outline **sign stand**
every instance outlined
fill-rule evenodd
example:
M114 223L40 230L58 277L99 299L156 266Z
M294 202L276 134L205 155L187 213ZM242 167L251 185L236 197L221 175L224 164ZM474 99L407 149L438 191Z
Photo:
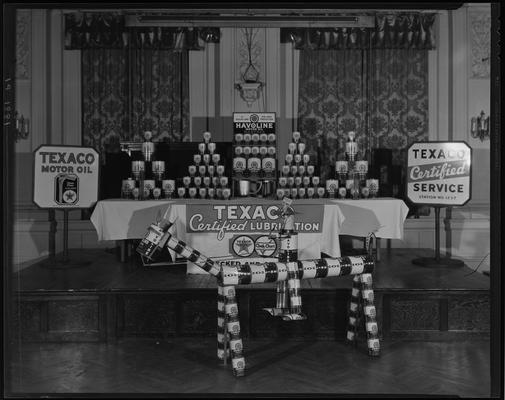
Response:
M56 256L54 249L54 239L57 222L51 215L51 234L49 248L50 254L47 260L42 262L41 266L49 268L64 269L75 267L82 267L90 265L92 261L82 260L82 256L74 257L80 261L70 261L68 245L68 215L70 210L77 210L89 208L98 200L98 184L100 172L99 153L91 147L58 145L42 145L34 151L34 160L33 201L40 209L62 209L64 214L63 219L63 253Z
M435 212L435 257L424 257L413 259L412 263L419 266L430 267L462 267L464 264L464 262L460 260L445 257L443 258L440 257L440 212L441 206L434 206Z
M435 208L435 257L424 257L413 259L412 263L419 266L430 267L460 267L464 265L463 261L440 256L440 211L441 207L462 206L471 200L472 150L465 141L444 142L440 141L430 141L428 142L413 142L407 150L407 198L415 204L422 204Z
M47 260L41 263L41 266L47 268L61 269L65 269L79 267L85 267L90 265L93 261L86 260L76 261L72 261L69 256L68 241L68 220L69 208L62 209L64 213L63 228L63 251L60 257L58 255L54 256L50 256Z

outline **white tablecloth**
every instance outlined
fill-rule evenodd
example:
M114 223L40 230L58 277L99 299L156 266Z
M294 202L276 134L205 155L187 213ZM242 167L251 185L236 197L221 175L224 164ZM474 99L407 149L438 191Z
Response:
M340 228L340 234L356 236L362 237L368 235L368 233L373 232L377 238L396 239L403 239L403 230L404 222L408 214L409 209L403 200L394 198L372 198L370 199L346 200L330 200L334 203L338 204L345 218L345 220Z
M121 199L100 200L96 205L90 219L96 229L99 241L110 240L140 239L145 236L148 226L152 223L161 218L167 209L168 205L174 202L169 200L148 200L140 201Z

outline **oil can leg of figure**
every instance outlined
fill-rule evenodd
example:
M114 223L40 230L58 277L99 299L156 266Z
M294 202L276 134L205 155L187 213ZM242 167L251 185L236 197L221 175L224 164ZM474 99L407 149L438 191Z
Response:
M276 304L276 308L279 309L283 310L283 312L286 312L288 307L287 286L287 281L278 281L277 283Z
M222 284L218 283L217 309L217 356L219 360L223 360L223 365L227 365L227 361L230 357L229 344L229 335L227 331L226 320L225 307L225 303L224 290Z
M302 307L301 290L300 279L297 278L297 269L298 267L296 261L291 263L287 263L288 271L288 278L287 285L288 283L289 303L289 310L290 314L302 314Z
M367 340L368 354L371 356L380 356L380 343L378 333L378 326L376 320L376 310L374 302L374 298L372 274L368 273L364 273L359 275L361 286L361 294L363 301L363 307Z
M347 340L349 344L357 345L357 338L360 315L361 289L360 279L360 275L354 275L353 278L351 297L349 309L349 317L347 335Z
M236 296L235 286L223 286L225 317L226 331L230 338L229 344L229 348L231 355L231 359L233 372L236 377L243 376L245 375L245 359L243 353L243 346L240 328L238 304Z
M283 320L303 320L307 318L302 312L301 288L298 261L298 235L295 231L289 233L280 235L281 241L281 247L279 256L279 260L286 262L287 272L287 281L289 300L289 314L284 314Z

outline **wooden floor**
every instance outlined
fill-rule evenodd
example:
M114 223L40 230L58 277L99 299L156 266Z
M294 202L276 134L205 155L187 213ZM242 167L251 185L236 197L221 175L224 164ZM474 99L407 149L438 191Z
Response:
M387 341L382 342L382 355L377 358L369 358L363 346L357 350L341 342L245 341L247 370L245 378L233 378L230 365L226 367L219 364L215 356L216 344L213 339L123 340L112 345L101 343L71 343L19 344L14 350L10 382L12 393L26 395L96 393L169 394L177 393L199 395L221 393L248 394L329 394L345 396L368 394L408 397L419 395L475 397L488 397L490 392L490 380L489 341L480 341L448 343Z
M185 275L185 265L177 266L145 267L138 264L138 260L134 259L127 263L121 263L114 251L98 250L74 250L70 252L70 260L80 261L87 260L91 263L84 267L74 267L52 268L39 263L25 269L14 275L13 287L15 291L92 291L125 290L154 291L163 290L217 288L216 279L209 275ZM376 290L442 290L446 289L457 290L489 290L489 278L479 272L474 273L467 267L451 267L429 268L413 265L412 259L419 257L433 256L433 250L423 249L394 249L389 253L384 249L381 254L381 261L377 263L374 273L374 286ZM331 277L323 279L301 280L302 289L350 289L352 277ZM249 289L275 287L275 283L247 285Z

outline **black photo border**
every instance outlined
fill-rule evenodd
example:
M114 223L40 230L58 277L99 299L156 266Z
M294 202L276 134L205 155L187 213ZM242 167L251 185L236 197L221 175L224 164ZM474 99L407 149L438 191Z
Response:
M491 371L491 398L503 398L504 394L504 321L503 317L504 305L503 293L504 283L501 264L502 260L503 202L503 183L505 179L503 171L503 142L501 138L503 123L501 80L501 57L503 53L503 27L501 23L502 7L499 2L491 2L491 107L490 112L491 134L490 159L490 214L490 245L491 251L490 260L491 330L490 351ZM167 7L204 9L223 8L276 8L371 9L391 10L400 9L426 9L453 10L462 6L464 2L409 2L405 1L371 2L299 1L251 2L197 1L193 0L161 2L132 2L112 0L103 3L96 0L84 2L43 2L34 1L23 3L3 0L2 18L3 22L3 78L14 76L15 54L15 9L37 8L42 9L65 9L142 8L146 9ZM4 127L2 145L3 164L2 185L3 223L2 232L3 286L3 328L4 372L3 376L4 396L23 397L21 393L12 393L9 389L9 369L5 360L9 360L10 328L6 322L10 321L13 290L11 269L13 250L13 202L14 153L14 141L12 128ZM71 397L103 397L96 394L87 394L81 393ZM69 393L52 397L69 397ZM121 394L120 397L134 397L127 394ZM159 397L148 394L141 397ZM29 397L38 397L35 393ZM241 397L238 393L232 397ZM204 397L216 397L211 394ZM105 397L116 397L112 394ZM166 394L162 397L173 397Z

